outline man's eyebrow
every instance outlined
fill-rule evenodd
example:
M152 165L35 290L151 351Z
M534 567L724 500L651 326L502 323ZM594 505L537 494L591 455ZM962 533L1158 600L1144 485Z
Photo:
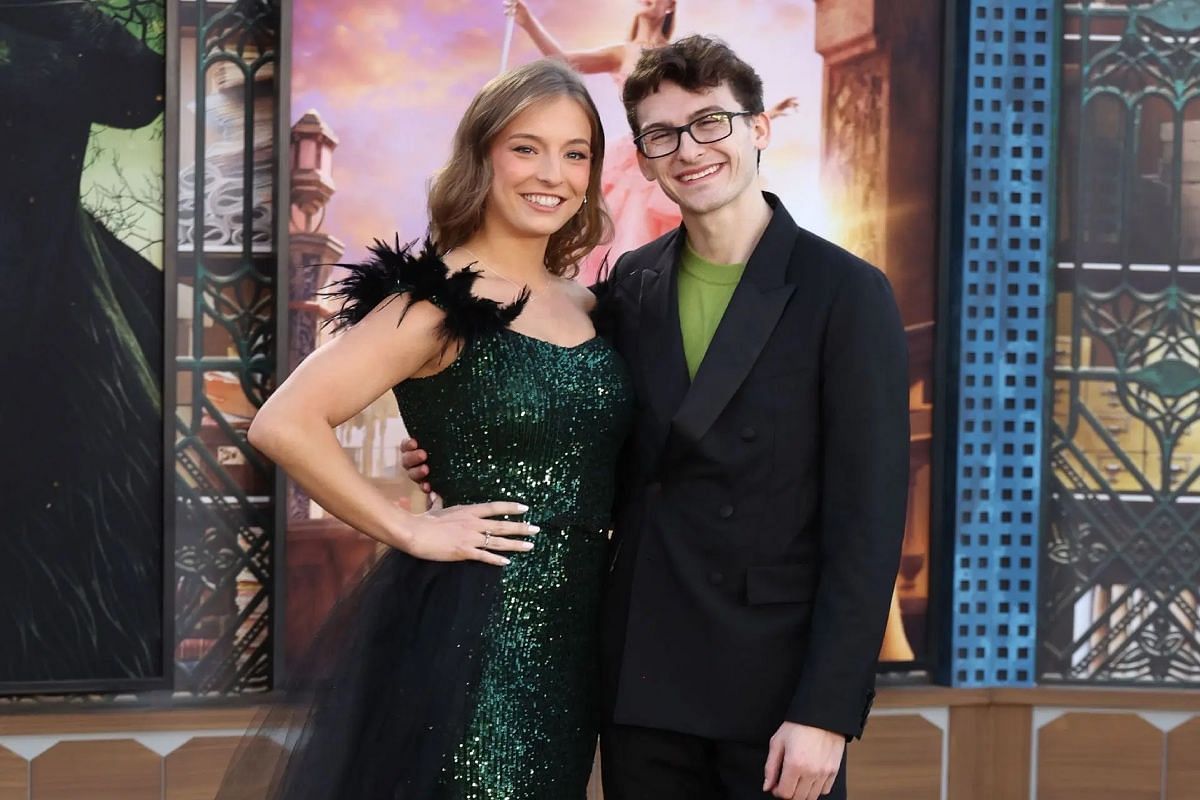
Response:
M719 111L725 111L724 107L717 105L710 105L692 113L688 121L692 121L700 117ZM655 127L675 127L669 123L661 121L646 122L639 128L639 132L643 132Z

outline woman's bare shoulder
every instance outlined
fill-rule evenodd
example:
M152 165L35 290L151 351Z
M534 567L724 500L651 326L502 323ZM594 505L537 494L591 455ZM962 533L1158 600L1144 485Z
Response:
M596 298L592 291L574 279L563 277L554 277L561 291L585 312L590 314L596 303Z

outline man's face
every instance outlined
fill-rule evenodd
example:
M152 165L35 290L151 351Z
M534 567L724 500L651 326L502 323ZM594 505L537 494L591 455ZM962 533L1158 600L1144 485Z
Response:
M657 158L648 158L639 152L638 159L642 173L649 180L656 180L667 195L678 204L685 213L704 214L720 209L746 193L757 191L757 153L769 143L770 127L766 114L731 118L732 132L726 139L700 145L687 133L682 134L678 149L672 154ZM663 82L659 89L638 104L637 113L641 133L664 127L680 126L719 111L739 112L744 110L727 84L692 93L673 83Z

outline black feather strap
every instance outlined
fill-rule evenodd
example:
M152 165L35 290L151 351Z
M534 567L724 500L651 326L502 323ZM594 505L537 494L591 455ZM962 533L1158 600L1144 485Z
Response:
M335 265L350 270L349 274L331 284L322 296L342 299L342 307L323 323L336 332L358 323L376 307L398 296L404 304L400 321L415 302L429 301L445 313L438 333L447 343L454 340L468 345L481 336L497 332L506 327L522 312L529 298L527 287L511 304L503 305L494 300L473 295L471 289L480 272L470 265L451 272L437 253L431 241L426 237L419 252L414 253L415 240L402 247L397 236L394 246L378 239L368 248L371 257L361 263Z
M609 340L615 335L619 310L616 297L618 280L612 265L606 256L597 275L597 281L589 288L597 300L590 314L593 325L598 335Z

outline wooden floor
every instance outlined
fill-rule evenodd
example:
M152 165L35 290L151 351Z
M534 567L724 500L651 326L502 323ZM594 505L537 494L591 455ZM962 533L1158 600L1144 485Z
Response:
M849 795L855 800L1200 800L1200 692L1029 690L959 690L916 688L883 690L863 740L849 747ZM242 729L250 722L254 709L199 709L0 714L0 800L211 800ZM588 800L602 800L598 781L593 781Z

